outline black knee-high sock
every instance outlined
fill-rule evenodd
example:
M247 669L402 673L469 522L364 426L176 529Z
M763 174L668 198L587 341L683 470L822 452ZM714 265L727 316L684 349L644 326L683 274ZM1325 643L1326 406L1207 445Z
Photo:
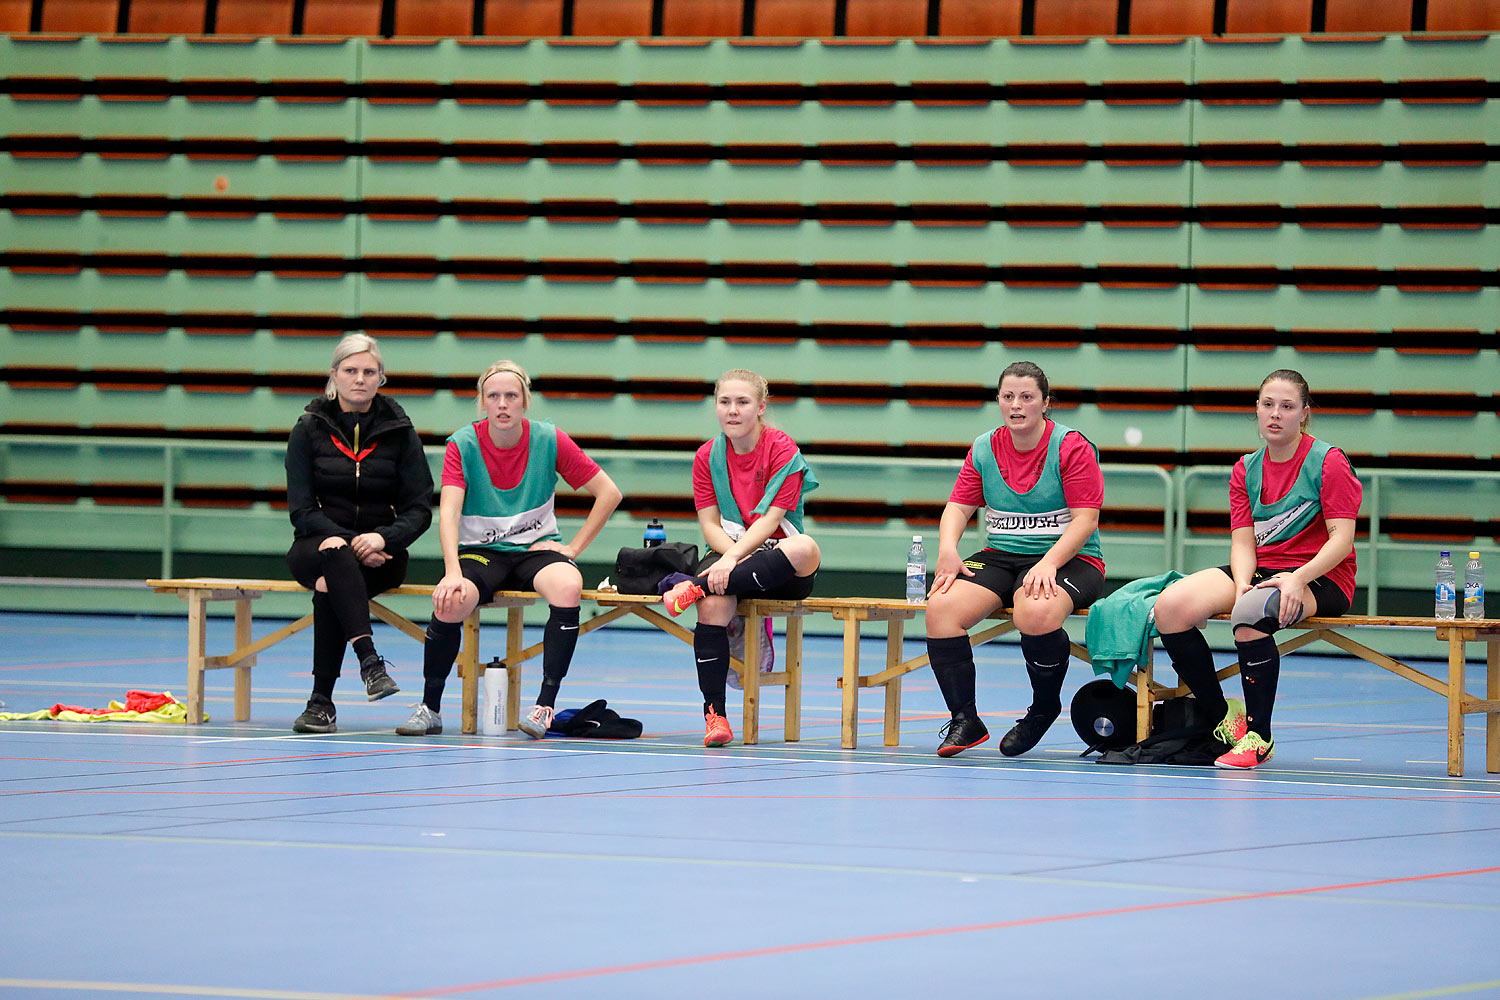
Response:
M315 591L312 598L313 612L313 694L323 696L331 701L335 684L339 676L346 647L345 634L335 616L327 594Z
M973 716L977 716L975 705L975 669L972 647L966 634L955 637L939 638L927 638L926 642L931 667L950 714L956 714L961 711Z
M1180 632L1160 634L1160 638L1178 676L1194 695L1206 718L1216 721L1223 718L1228 709L1222 687L1217 677L1211 649L1201 631L1195 628Z
M704 699L704 715L711 708L721 716L725 714L726 683L730 660L729 641L726 626L704 624L700 622L695 627L693 645L700 690Z
M750 592L771 590L794 579L797 573L788 558L776 548L755 551L738 563L731 571L726 587L726 594L738 594ZM705 585L706 575L693 578L700 587Z
M1267 741L1271 739L1270 723L1278 683L1280 658L1274 638L1268 636L1246 641L1235 640L1239 657L1241 677L1250 729Z
M1032 708L1039 713L1058 714L1061 710L1061 693L1070 658L1070 643L1066 631L1060 628L1042 635L1021 635L1020 645L1033 690Z
M328 591L331 608L344 632L346 641L371 632L367 587L357 559L348 545L320 550L320 566Z
M462 622L444 622L434 617L427 628L424 652L424 686L423 703L434 712L440 712L441 701L447 679L460 648L462 640Z
M544 630L543 651L543 678L536 704L554 708L557 694L563 679L567 675L577 642L579 625L579 607L565 608L550 605L550 614Z

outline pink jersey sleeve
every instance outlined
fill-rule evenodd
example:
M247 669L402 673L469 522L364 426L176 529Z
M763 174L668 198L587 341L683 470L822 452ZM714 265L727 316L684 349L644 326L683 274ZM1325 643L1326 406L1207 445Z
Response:
M572 489L579 489L595 477L601 470L597 463L587 456L576 442L559 428L556 432L557 440L557 472Z
M453 441L446 443L441 481L442 486L453 486L468 489L464 475L461 454L457 446Z
M1090 443L1079 432L1070 432L1064 437L1059 449L1059 462L1065 502L1068 508L1102 508L1103 498L1103 485L1102 472L1096 455Z
M978 508L985 506L982 478L973 462L972 447L967 454L949 498L949 502L965 506Z
M1348 460L1342 451L1331 447L1325 456L1322 473L1320 500L1324 518L1352 519L1357 518L1362 499L1362 485L1356 477Z
M1230 524L1231 530L1254 526L1254 518L1247 490L1244 460L1242 458L1236 462L1231 474L1230 485Z
M693 463L692 480L695 510L701 510L711 507L717 506L717 499L713 484L709 461L709 457L712 445L711 441L703 444L696 452Z

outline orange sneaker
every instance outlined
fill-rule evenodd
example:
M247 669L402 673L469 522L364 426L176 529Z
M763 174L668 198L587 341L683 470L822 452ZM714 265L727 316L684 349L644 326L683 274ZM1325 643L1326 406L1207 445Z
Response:
M709 747L716 747L725 745L731 742L734 738L732 730L727 720L710 707L705 719L705 729L704 746Z
M1265 740L1253 731L1249 731L1235 746L1231 751L1215 759L1215 767L1230 769L1252 769L1272 759L1274 752L1274 744Z
M689 607L704 597L705 593L702 588L690 580L686 580L676 585L663 596L663 602L672 618L678 616Z

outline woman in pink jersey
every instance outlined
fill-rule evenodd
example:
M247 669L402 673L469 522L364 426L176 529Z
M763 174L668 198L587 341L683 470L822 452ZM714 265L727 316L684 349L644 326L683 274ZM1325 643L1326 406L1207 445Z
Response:
M461 644L461 623L475 607L488 602L498 589L535 590L551 607L543 638L543 678L536 704L518 724L533 739L542 739L551 723L558 689L569 668L577 640L582 577L575 560L597 536L622 498L619 489L567 434L552 425L528 419L531 379L518 364L504 360L493 363L477 380L477 403L482 419L460 429L449 438L445 454L439 506L439 536L445 571L433 594L434 613L426 633L423 700L396 733L417 737L442 732L440 706L445 683ZM553 511L557 477L594 498L583 524L570 541L563 543Z
M1015 362L1002 371L996 395L1005 423L975 439L940 520L938 553L926 614L928 656L952 719L943 729L938 755L949 758L990 738L975 706L975 665L967 630L1006 605L1021 636L1021 650L1034 694L1026 714L1001 740L1000 753L1012 757L1032 750L1061 712L1061 692L1070 656L1070 639L1062 626L1069 614L1090 604L1103 592L1104 567L1097 529L1103 496L1102 475L1094 446L1080 433L1050 420L1050 387L1045 373L1032 362ZM987 546L964 561L956 548L970 519L982 509Z
M1232 749L1214 761L1220 768L1252 768L1272 758L1274 746L1270 726L1279 672L1279 654L1272 633L1312 615L1336 617L1348 611L1355 587L1354 530L1363 490L1344 453L1306 433L1312 407L1307 381L1295 370L1277 370L1262 380L1255 415L1263 447L1237 461L1230 478L1231 563L1200 571L1167 587L1155 602L1155 625L1179 677L1193 692L1208 718L1223 717L1214 734ZM1244 701L1224 698L1210 648L1199 627L1212 615L1229 613L1240 664Z
M723 746L734 738L725 716L726 683L730 658L728 627L735 614L738 596L799 600L811 594L821 557L817 543L803 531L803 499L819 484L790 436L764 422L768 393L766 379L748 370L730 370L722 375L715 387L715 409L721 433L698 449L693 464L694 498L703 535L713 553L699 566L699 574L666 592L663 603L674 617L696 602L699 608L693 643L705 718L705 746Z

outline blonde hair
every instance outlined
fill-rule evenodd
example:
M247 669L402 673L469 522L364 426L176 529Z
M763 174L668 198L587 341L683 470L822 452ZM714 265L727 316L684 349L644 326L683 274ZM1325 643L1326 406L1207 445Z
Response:
M382 357L377 341L367 334L356 332L347 334L338 341L333 353L329 376L325 388L325 397L330 400L335 400L337 396L334 374L343 361L357 353L369 353L375 359L379 373L378 387L386 385L387 379Z
M714 395L718 396L724 382L734 380L744 381L751 385L759 402L767 402L769 397L768 384L765 378L752 371L743 369L733 369L724 372L715 383Z
M483 396L485 383L492 375L500 373L510 373L516 376L521 383L523 402L523 410L529 409L531 398L530 388L531 380L524 368L512 361L503 359L493 362L479 377L476 384L476 404L479 415L484 416Z

